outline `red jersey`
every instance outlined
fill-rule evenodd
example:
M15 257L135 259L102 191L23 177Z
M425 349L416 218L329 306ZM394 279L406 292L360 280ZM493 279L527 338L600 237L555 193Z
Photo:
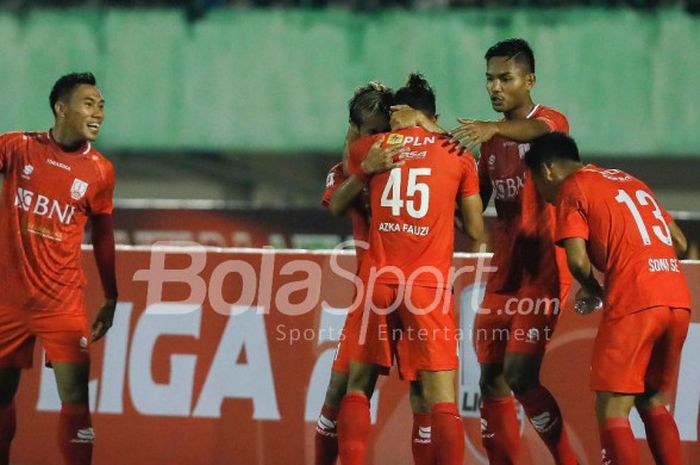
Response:
M672 222L672 218L658 202L649 188L639 180L621 171L588 165L565 180L557 196L557 242L570 237L587 239L587 249L593 265L605 274L605 310L611 319L654 306L664 306L680 308L690 308L689 290L674 249L668 225Z
M353 239L356 243L355 251L357 260L358 271L365 252L369 234L369 224L368 215L363 200L367 196L361 194L356 200L353 205L349 210L350 217L352 222L352 231ZM336 189L349 177L345 175L341 162L332 167L327 176L326 185L322 200L322 205L327 208L331 198Z
M82 290L85 280L81 267L81 244L88 215L112 213L112 196L115 180L111 163L87 143L76 152L66 152L45 132L15 132L0 135L0 170L4 175L3 193L0 204L0 279L6 291L0 294L0 305L37 310L59 311L75 299L82 299Z
M500 136L496 136L481 145L478 168L481 190L493 194L497 217L492 238L494 253L491 264L498 268L490 277L487 284L487 292L510 294L524 287L534 288L560 296L561 289L570 283L564 254L554 246L555 210L540 197L527 173L527 167L522 159L529 148L529 143L520 143ZM568 133L569 127L566 117L556 110L537 104L526 118L544 121L551 130Z
M360 277L367 280L372 272L377 273L376 282L389 284L410 283L421 286L450 288L449 271L452 262L454 235L454 214L455 202L465 196L477 195L479 191L475 162L472 153L467 153L460 157L450 153L442 146L444 139L421 128L412 128L385 134L385 145L402 144L408 149L404 166L372 177L369 183L371 217L369 237L370 246L360 271ZM351 173L361 173L360 164L378 136L360 139L351 146L350 152L349 169Z

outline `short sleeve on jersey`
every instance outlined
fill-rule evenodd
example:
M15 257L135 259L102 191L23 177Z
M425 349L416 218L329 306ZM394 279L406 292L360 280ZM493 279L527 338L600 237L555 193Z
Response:
M91 215L106 214L111 214L113 209L113 193L115 185L115 174L111 163L103 159L97 161L97 166L100 173L100 181L95 189L94 194L89 200L89 210Z
M342 164L335 164L330 170L327 176L326 181L326 187L322 198L321 205L327 208L329 206L330 200L333 194L338 187L344 182L346 178L343 173Z
M554 131L567 133L569 132L569 125L567 120L565 116L561 113L549 108L547 108L535 116L535 119L544 122L548 126L550 130L554 132Z
M472 152L467 152L459 157L463 172L459 190L461 197L467 197L473 195L479 194L479 189L480 177L477 171L477 166Z
M11 152L10 145L14 143L17 139L22 137L22 133L18 132L10 132L8 133L0 134L0 172L5 172L7 169L10 163L9 157Z
M585 197L579 188L575 179L568 179L562 186L557 198L556 209L557 213L556 240L557 244L561 245L561 241L568 238L580 238L588 240L589 236L589 228L587 216L587 203Z

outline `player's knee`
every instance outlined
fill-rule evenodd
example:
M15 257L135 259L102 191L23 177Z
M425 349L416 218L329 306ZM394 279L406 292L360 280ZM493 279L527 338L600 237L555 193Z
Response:
M345 394L346 394L348 385L348 378L346 374L344 374L333 372L328 388L327 388L325 401L326 405L333 407L337 407Z
M532 388L536 386L539 382L537 374L530 373L528 370L521 369L521 367L513 367L505 371L505 379L511 391L517 396L523 394Z
M639 410L647 410L655 408L659 406L665 405L665 396L660 392L656 390L652 389L647 389L644 393L636 396L634 402L635 407Z

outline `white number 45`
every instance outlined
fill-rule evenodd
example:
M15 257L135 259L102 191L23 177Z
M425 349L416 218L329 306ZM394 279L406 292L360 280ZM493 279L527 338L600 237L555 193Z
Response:
M413 218L417 219L422 218L427 214L429 206L429 185L423 182L418 182L417 178L420 176L427 176L431 175L431 168L412 168L408 170L408 178L405 195L402 195L402 177L400 168L395 168L390 171L388 179L381 197L381 201L380 206L391 208L393 217L401 215L401 209L405 207L408 214ZM417 193L420 193L420 200L414 200Z

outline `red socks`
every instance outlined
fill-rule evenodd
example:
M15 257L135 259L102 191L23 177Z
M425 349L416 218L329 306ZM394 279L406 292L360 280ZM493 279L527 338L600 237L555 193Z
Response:
M661 465L681 465L681 447L679 434L676 423L671 415L664 406L660 406L647 410L638 410L644 424L649 447L654 457L656 464Z
M636 442L631 429L630 424L627 418L609 418L603 423L599 425L599 429L602 449L602 465L639 465L639 454Z
M522 405L533 427L550 451L557 465L577 465L576 458L570 445L559 407L556 401L549 391L542 385L529 390L523 394L516 396L518 400Z
M0 465L9 465L9 455L11 442L14 437L16 428L16 418L14 401L0 406Z
M462 465L464 460L464 427L458 410L454 402L436 403L431 410L431 437L435 461L435 465Z
M79 403L63 403L60 411L58 429L58 441L65 465L90 465L94 438L94 434L91 424L89 408L87 404Z
M314 465L334 465L338 456L338 443L336 426L336 422L338 411L324 404L317 422L315 438L315 456Z
M412 441L411 440L413 457L415 465L434 465L431 440L431 414L418 414L414 413L413 418Z
M481 422L482 442L486 450L490 465L514 465L517 459L520 440L519 422L517 418L515 402L512 396L506 397L483 397L481 407Z
M363 394L353 393L348 393L342 400L337 419L337 424L338 444L340 459L342 465L364 465L365 458L370 429L370 418L369 401Z

